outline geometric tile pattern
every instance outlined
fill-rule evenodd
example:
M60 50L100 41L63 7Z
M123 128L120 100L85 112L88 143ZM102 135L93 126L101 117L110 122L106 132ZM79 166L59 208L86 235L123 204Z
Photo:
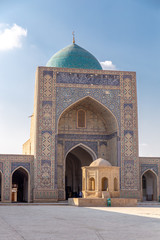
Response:
M158 176L158 164L141 164L141 176L145 171L150 170L154 171Z
M34 114L36 118L35 125L35 138L34 147L35 151L34 156L30 155L0 155L0 169L4 177L4 181L3 196L6 201L10 201L11 185L11 173L18 167L25 167L32 177L33 163L34 161L34 196L36 200L44 199L48 200L55 199L63 199L65 190L64 188L65 176L64 161L57 161L57 158L63 158L68 151L76 145L81 144L87 148L93 150L98 157L99 146L108 146L108 140L113 138L118 139L118 161L121 171L121 189L124 196L135 196L140 190L139 176L149 169L152 169L157 175L160 171L160 159L156 158L138 158L138 136L137 113L136 76L134 72L109 71L76 69L39 67L37 72L37 76L35 93ZM86 98L91 99L97 103L104 109L112 113L115 117L118 123L119 133L113 132L112 134L104 135L92 134L92 136L88 134L58 134L58 120L67 109L77 102ZM139 170L139 159L141 163L141 167Z
M100 74L95 75L91 74L73 73L62 72L58 72L56 76L56 82L59 83L76 84L85 84L100 85L117 86L121 85L120 84L120 77L117 73L117 75L109 74L104 74L106 75Z
M0 166L3 167L1 170L3 170L2 175L3 173L3 200L6 201L11 201L10 197L11 195L11 180L12 172L18 167L23 167L27 169L30 174L31 172L31 163L32 165L32 172L33 170L33 166L34 156L32 155L10 155L4 154L6 155L1 154L3 155L0 155ZM32 174L33 176L33 171Z
M0 171L3 172L3 162L0 162Z
M126 157L131 156L133 155L133 136L129 133L126 134L124 140L125 138L125 156L128 156Z
M92 142L88 141L65 141L65 154L73 147L81 143L87 146L93 150L96 154L98 157L98 147L97 142L93 142L92 140Z
M119 130L120 128L120 99L119 95L120 93L119 89L111 89L108 91L104 90L106 89L89 88L85 88L79 87L80 88L74 87L67 88L63 87L57 87L56 96L57 96L56 105L57 106L56 111L56 122L58 122L58 119L64 110L72 104L84 98L85 97L91 97L99 102L110 110L115 116L117 120L119 125Z
M138 146L138 133L137 128L138 130L137 119L137 107L136 84L136 79L135 74L131 73L132 74L127 74L125 72L123 76L122 74L121 83L121 93L123 97L121 103L121 123L122 127L121 130L123 134L122 133L121 140L121 188L123 191L128 190L135 190L140 191L139 172Z
M11 165L11 172L13 172L16 168L21 167L23 167L27 169L29 173L30 171L30 163L24 162L12 162Z
M97 154L98 151L97 138L91 140L85 138L88 136L83 136L83 139L78 138L79 136L60 136L56 139L56 135L58 134L58 121L64 111L75 103L87 97L96 101L113 113L117 121L119 129L118 137L120 144L119 148L120 152L118 159L121 170L121 189L124 191L139 191L139 176L138 153L137 110L136 87L136 82L135 73L131 72L108 71L96 70L72 69L63 69L56 68L40 67L38 70L38 85L37 89L38 93L37 112L38 119L36 127L37 131L36 140L35 165L35 182L37 186L36 194L37 200L43 192L43 189L56 190L57 186L61 186L60 178L56 174L63 174L64 170L61 171L62 164L57 169L57 157L56 149L58 148L64 150L64 154L75 145L82 143L92 149ZM59 189L58 193L59 197L64 194L64 189ZM64 144L60 145L59 141L64 141Z

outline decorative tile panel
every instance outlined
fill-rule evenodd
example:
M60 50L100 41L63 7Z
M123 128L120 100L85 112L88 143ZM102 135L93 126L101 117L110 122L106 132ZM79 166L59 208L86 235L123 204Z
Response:
M23 167L27 169L29 173L30 171L30 163L18 162L12 162L11 165L11 172L13 172L16 168L21 167Z
M120 84L120 77L119 75L103 74L92 74L76 73L58 72L56 78L56 82L58 83L75 84L83 84L100 85L117 86L121 85Z
M93 150L96 154L97 156L98 154L98 143L96 142L82 141L65 141L65 154L72 148L77 145L79 144L83 144L87 146Z
M120 128L120 99L119 95L120 91L118 90L111 90L107 91L103 89L82 88L71 88L57 87L56 96L57 94L56 105L56 121L57 123L58 119L64 110L72 104L86 97L90 97L96 100L100 103L106 107L113 113L116 118L119 125L119 130Z
M148 170L152 170L153 171L158 175L158 165L156 164L151 164L153 163L149 164L141 164L141 174L142 176L144 172Z
M117 132L114 133L109 135L94 135L78 134L60 134L56 135L59 137L57 138L72 139L80 139L85 140L83 139L88 140L86 139L93 140L109 140L115 137L117 137Z
M3 173L3 162L0 162L0 169Z

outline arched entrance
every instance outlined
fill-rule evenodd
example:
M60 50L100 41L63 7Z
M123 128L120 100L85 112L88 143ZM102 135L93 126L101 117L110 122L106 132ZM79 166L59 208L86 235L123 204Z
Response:
M28 198L29 192L28 187L29 189L29 176L27 170L23 169L25 168L20 167L13 172L12 177L12 202L28 202Z
M156 201L157 199L157 178L156 174L152 171L151 170L147 170L142 176L142 193L143 201Z
M81 146L77 146L68 153L66 157L65 179L66 198L67 200L69 196L70 197L78 197L80 193L82 190L82 172L81 167L85 166L89 166L92 161L94 160L90 153L87 151Z

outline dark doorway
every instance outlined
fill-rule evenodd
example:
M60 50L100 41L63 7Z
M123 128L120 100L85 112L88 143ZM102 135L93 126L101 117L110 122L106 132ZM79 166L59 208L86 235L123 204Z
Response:
M155 174L150 170L149 170L143 174L142 179L142 187L143 201L156 201L157 199L157 178Z
M22 168L17 169L13 174L12 177L12 201L15 202L28 202L28 173Z
M82 188L82 172L81 167L85 166L89 166L92 161L93 161L92 157L86 150L79 146L78 146L68 153L66 158L66 162L65 181L66 195L66 199L68 199L70 197L77 197L81 196Z

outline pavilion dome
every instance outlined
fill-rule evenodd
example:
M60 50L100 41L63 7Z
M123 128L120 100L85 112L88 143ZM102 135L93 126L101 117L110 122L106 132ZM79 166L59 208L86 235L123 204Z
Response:
M104 167L113 166L109 163L111 162L108 162L108 161L101 158L96 159L98 160L93 161L90 165L92 167Z
M57 52L57 53L53 55L47 63L46 66L49 67L72 68L87 69L103 70L100 64L96 58L90 53L76 44L74 43L70 45Z

